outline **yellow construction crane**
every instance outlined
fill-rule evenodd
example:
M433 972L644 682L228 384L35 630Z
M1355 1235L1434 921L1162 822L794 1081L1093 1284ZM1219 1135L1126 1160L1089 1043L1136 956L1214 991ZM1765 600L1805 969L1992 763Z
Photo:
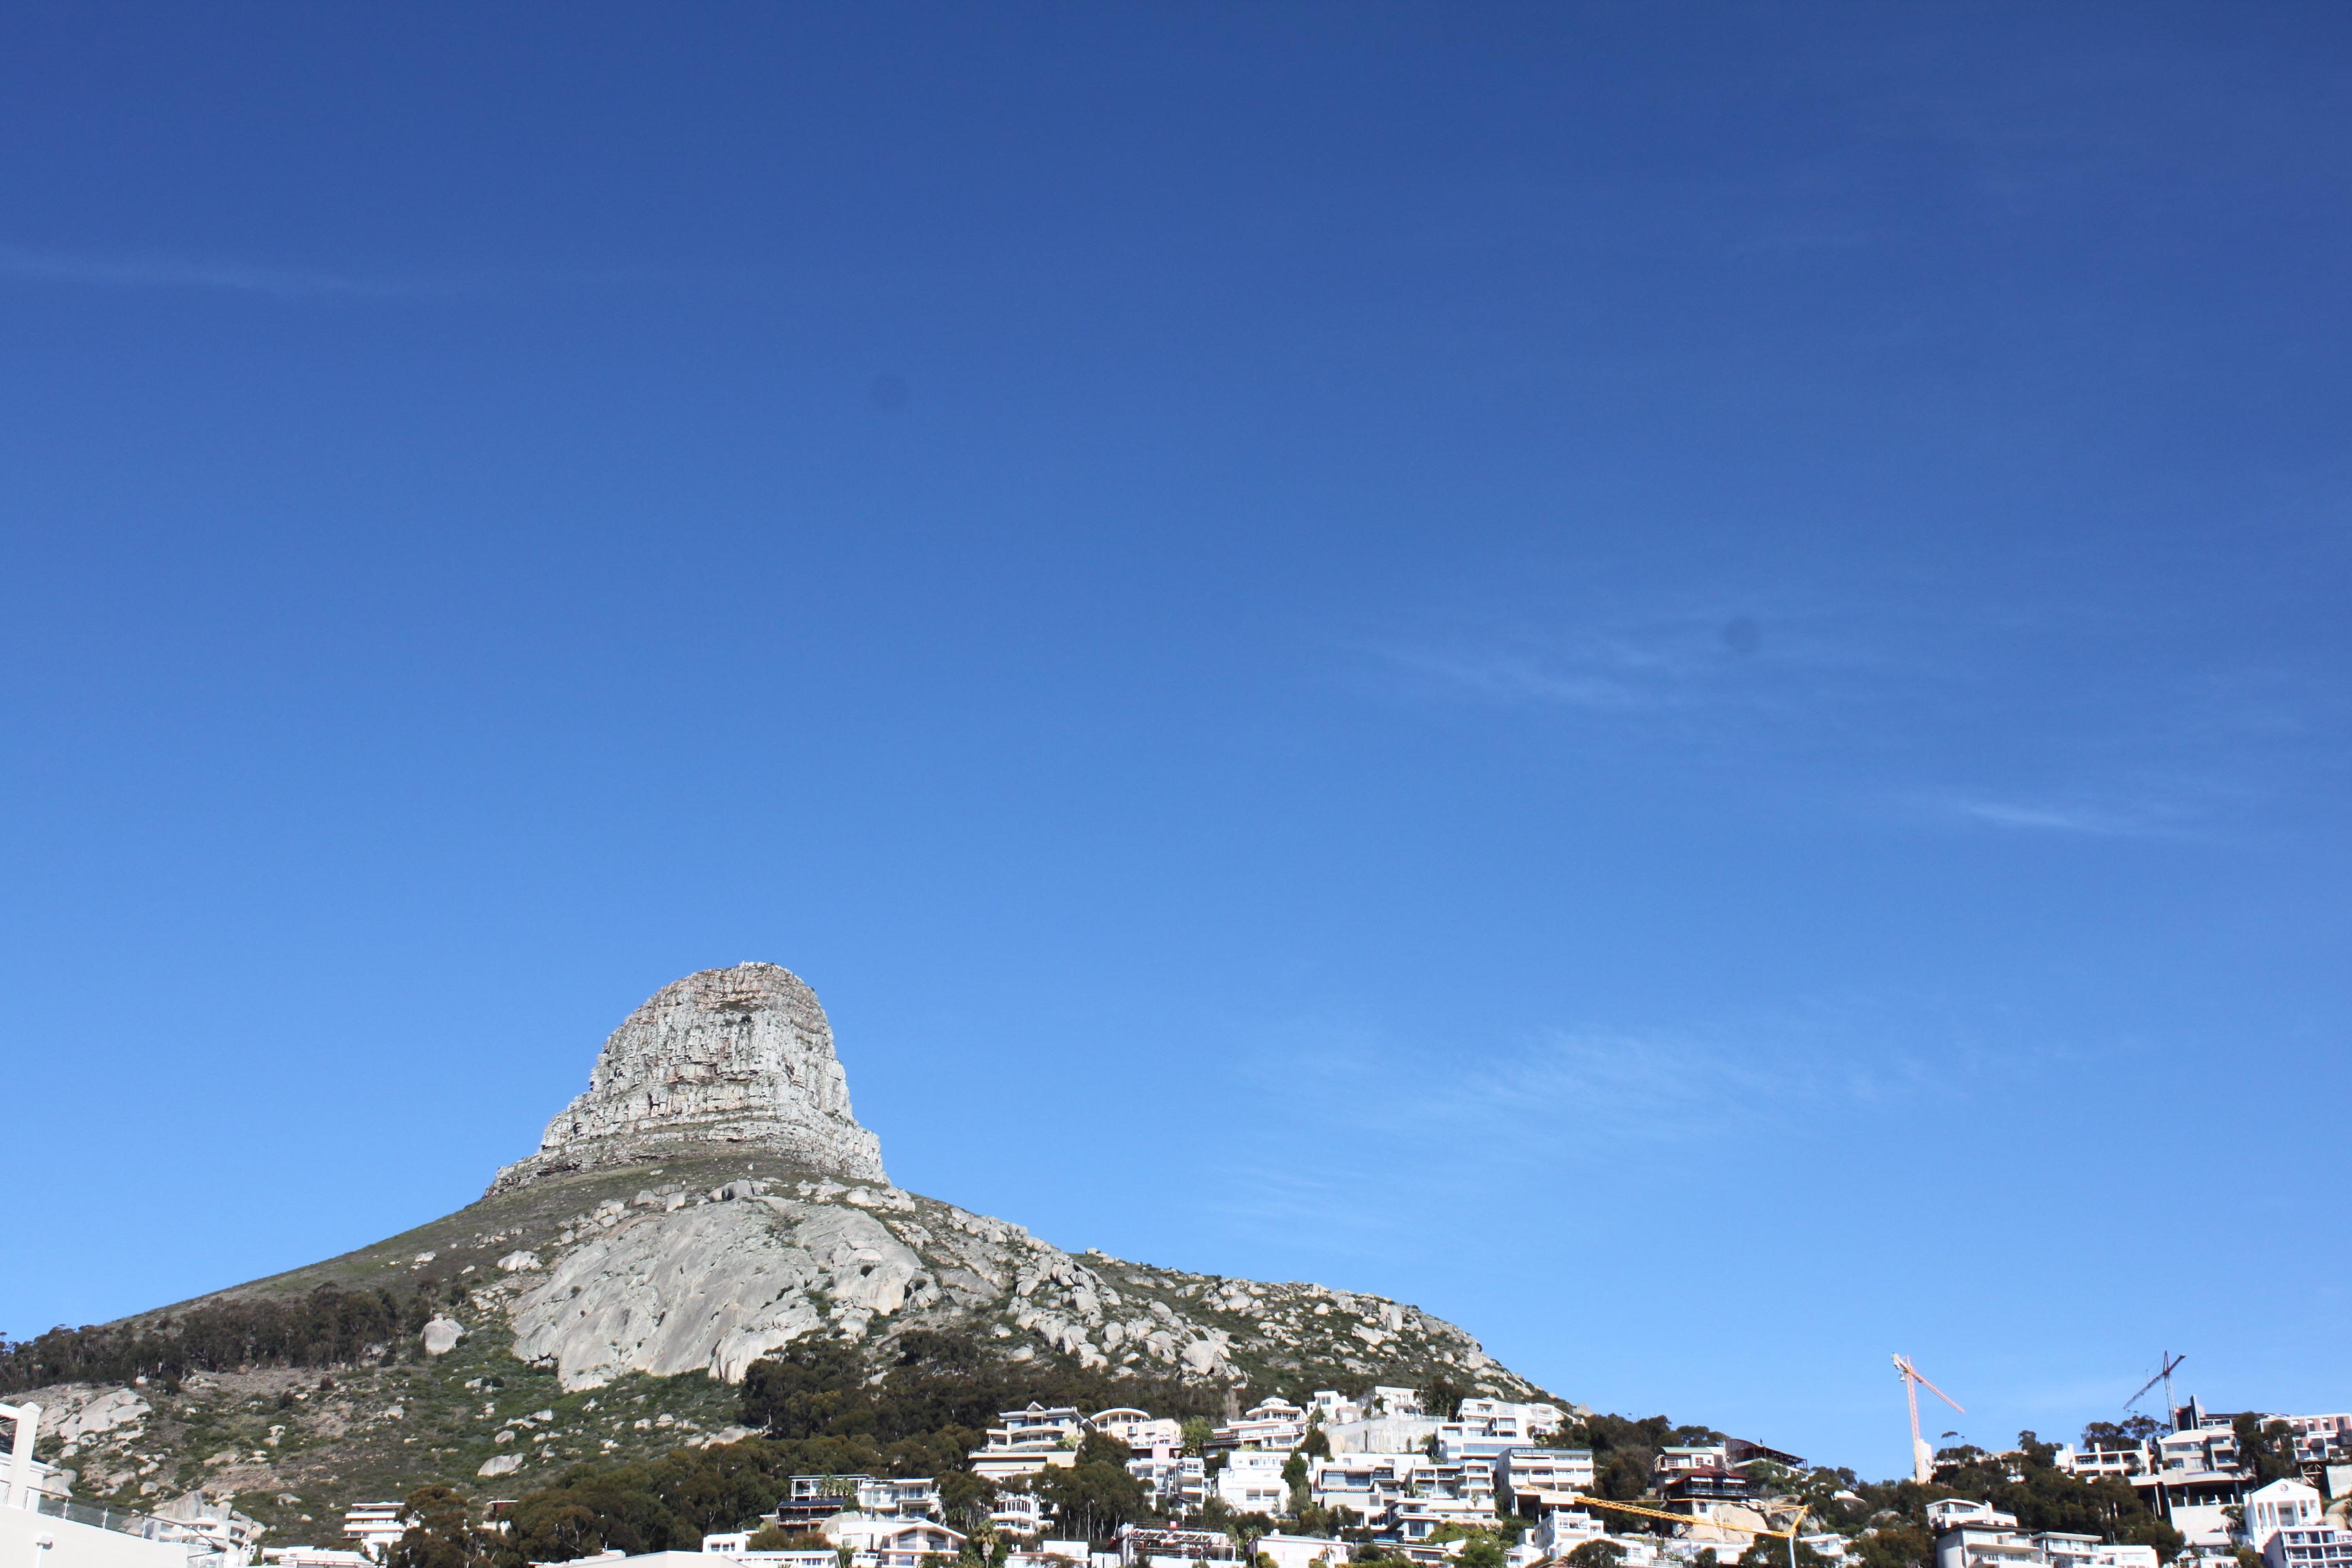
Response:
M1750 1536L1766 1536L1789 1540L1791 1568L1795 1565L1795 1543L1805 1515L1810 1511L1811 1503L1797 1504L1794 1515L1785 1529L1750 1527L1708 1518L1675 1513L1643 1505L1601 1499L1581 1494L1570 1494L1572 1501L1585 1506L1630 1513L1685 1525L1702 1524ZM1759 1509L1790 1506L1784 1502L1762 1502L1751 1505Z
M1630 1513L1685 1525L1705 1523L1746 1534L1780 1534L1780 1531L1757 1529L1681 1513L1673 1512L1643 1505L1601 1499L1580 1494L1570 1494L1570 1500L1583 1506Z
M1922 1485L1930 1483L1933 1474L1933 1453L1922 1437L1919 1424L1916 1389L1925 1386L1957 1412L1965 1414L1964 1408L1919 1373L1906 1356L1895 1352L1892 1361L1906 1386L1916 1480Z

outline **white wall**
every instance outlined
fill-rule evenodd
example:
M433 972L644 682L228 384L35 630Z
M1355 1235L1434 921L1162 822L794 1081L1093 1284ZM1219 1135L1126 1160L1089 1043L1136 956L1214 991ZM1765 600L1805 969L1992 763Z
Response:
M184 1544L153 1542L14 1507L0 1507L0 1568L185 1568L189 1551ZM55 1544L46 1550L36 1545L37 1537L51 1536Z

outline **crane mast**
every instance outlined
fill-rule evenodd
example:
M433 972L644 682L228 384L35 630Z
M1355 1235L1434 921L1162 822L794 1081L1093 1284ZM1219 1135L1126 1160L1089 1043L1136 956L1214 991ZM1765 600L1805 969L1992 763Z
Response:
M1905 1384L1908 1412L1915 1480L1924 1486L1933 1479L1933 1452L1921 1436L1916 1393L1918 1387L1924 1386L1957 1412L1965 1414L1964 1408L1920 1373L1907 1357L1895 1352L1891 1359Z

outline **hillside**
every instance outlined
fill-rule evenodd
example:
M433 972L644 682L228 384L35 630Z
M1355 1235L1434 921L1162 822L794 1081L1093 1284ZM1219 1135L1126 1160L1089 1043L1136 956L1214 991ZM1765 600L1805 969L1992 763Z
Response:
M56 1451L80 1472L81 1495L154 1499L198 1487L232 1493L281 1541L327 1536L342 1506L436 1480L509 1493L541 1484L572 1461L645 1457L734 1426L744 1371L789 1345L821 1342L848 1346L870 1373L893 1363L918 1331L976 1342L1006 1373L1162 1394L1444 1383L1465 1393L1540 1396L1458 1328L1408 1305L1318 1285L1227 1279L1055 1248L1016 1226L889 1185L873 1136L856 1124L823 1011L797 977L769 964L694 974L659 992L608 1038L585 1092L553 1121L539 1152L502 1172L477 1204L371 1247L117 1326L73 1346L18 1346L8 1359L16 1387L44 1365L89 1373L27 1394L62 1415ZM208 1333L208 1365L173 1376L154 1346L197 1342L190 1326L321 1302L346 1314L364 1297L358 1320L392 1324L365 1343L323 1330L307 1341ZM94 1354L107 1331L135 1350Z

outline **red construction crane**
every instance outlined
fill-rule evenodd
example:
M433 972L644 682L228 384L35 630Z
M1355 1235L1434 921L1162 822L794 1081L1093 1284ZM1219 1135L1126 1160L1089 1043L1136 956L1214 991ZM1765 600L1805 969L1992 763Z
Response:
M1933 1453L1921 1436L1916 1393L1917 1387L1924 1386L1956 1411L1965 1415L1965 1409L1920 1373L1906 1356L1895 1352L1891 1359L1905 1384L1908 1408L1915 1479L1924 1485L1932 1480Z

